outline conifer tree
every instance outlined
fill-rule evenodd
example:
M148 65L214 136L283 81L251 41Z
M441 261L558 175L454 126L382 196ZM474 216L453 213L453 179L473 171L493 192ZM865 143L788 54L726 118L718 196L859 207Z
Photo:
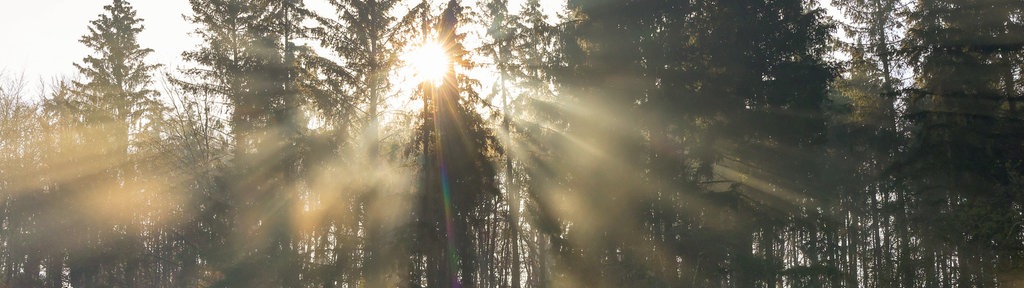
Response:
M140 47L136 37L145 28L128 1L116 0L104 7L105 13L90 22L89 31L79 41L94 52L75 65L84 79L73 83L74 92L83 114L87 129L85 145L98 148L97 155L103 157L103 171L95 171L93 176L82 176L88 178L77 193L124 204L126 206L96 207L79 207L83 209L113 209L111 216L81 224L83 242L78 244L81 250L70 255L70 278L74 286L86 286L117 282L128 284L136 283L140 267L139 259L143 252L140 217L142 204L132 201L141 191L133 191L140 173L129 154L139 148L132 146L132 135L143 131L160 121L161 106L156 98L157 92L149 88L153 71L159 66L145 63L145 58L154 50ZM115 252L113 243L122 248ZM91 219L79 215L78 219Z
M99 18L90 22L89 33L79 40L95 53L84 58L82 63L74 64L85 79L73 82L76 92L83 98L83 102L101 125L110 125L116 130L109 146L127 154L130 129L135 127L144 116L152 116L160 107L155 97L159 94L148 86L152 84L152 74L160 65L146 64L145 59L154 50L141 47L137 40L138 34L143 31L142 19L137 18L136 12L128 2L123 0L115 0L109 5L103 7L107 14L100 14Z
M0 82L0 287L679 287L1016 287L1024 283L1024 193L1024 118L1019 106L1024 88L1024 3L1018 0L832 0L842 17L829 20L820 0L687 1L669 0L566 0L561 11L547 11L549 0L486 0L476 10L456 0L330 0L333 11L308 10L302 0L192 0L189 16L202 43L181 56L189 62L161 95L150 88L155 66L144 60L153 51L138 44L143 22L126 0L111 0L80 41L93 52L76 64L78 81L54 80L33 103L22 82ZM404 52L434 43L446 54L442 80L403 88ZM423 102L421 107L390 107L400 98ZM166 115L161 100L175 108Z
M321 27L313 29L312 36L335 55L335 59L321 58L311 63L328 79L330 90L315 99L314 106L328 115L335 143L334 151L328 152L335 160L326 169L336 169L350 167L377 167L382 170L396 165L396 155L386 155L380 149L388 132L384 130L382 119L396 107L388 107L389 100L406 95L395 95L396 71L402 63L401 54L412 46L417 26L414 20L424 16L428 8L425 2L405 7L403 1L389 0L346 0L331 1L336 17L315 16ZM338 199L334 202L341 206L333 209L351 209L366 214L354 217L339 215L330 221L347 227L351 231L364 230L355 233L367 235L361 240L366 244L359 257L367 280L373 286L386 286L398 278L394 267L399 266L401 252L396 239L387 239L383 235L392 234L397 227L386 225L388 219L396 219L402 212L386 210L387 204L397 201L397 191L387 189L387 179L377 178L385 173L379 173L366 180L368 187L344 187L353 191L344 195L350 199ZM332 247L341 254L356 254L354 247ZM340 219L364 219L365 223L347 223ZM356 135L344 135L348 129L355 129ZM354 155L340 155L354 150ZM337 277L340 275L325 275L325 277Z
M1011 1L957 1L929 0L918 2L908 17L910 25L906 41L901 49L915 71L915 87L909 91L907 115L912 125L907 151L892 169L907 188L918 193L904 193L906 209L913 220L912 231L924 240L912 247L925 265L914 267L911 273L919 275L917 281L933 286L968 285L983 287L997 286L995 275L1019 269L1021 219L1013 207L1019 193L1004 189L1015 185L1013 178L1021 173L1019 163L1021 138L1018 132L1022 123L1011 109L1019 98L1019 88L1005 77L1006 62L1020 54L1020 23L1021 3Z
M196 195L220 200L224 203L203 207L196 225L224 227L207 235L208 244L200 247L210 263L225 274L217 285L244 285L263 282L289 287L296 286L302 266L296 251L298 235L294 235L291 217L299 192L302 154L306 149L304 136L305 122L301 107L304 99L299 92L302 70L297 68L300 51L295 42L301 35L300 23L307 13L300 1L276 1L192 0L193 15L189 19L201 26L196 32L205 41L197 50L184 53L183 57L201 66L183 71L187 78L175 81L188 93L217 95L224 98L231 106L230 126L233 145L232 165L215 183L220 186L210 190L216 195Z
M534 157L544 153L543 148L548 141L540 140L546 131L533 124L547 116L534 109L529 109L531 104L549 102L553 93L549 88L551 66L555 59L554 38L555 27L549 24L539 1L532 0L522 3L518 14L509 14L509 1L497 0L488 2L483 12L483 25L487 27L488 41L480 47L480 53L494 63L495 79L489 99L497 99L502 111L500 121L504 154L503 181L504 198L509 211L509 222L504 229L508 229L511 263L507 263L512 287L522 287L523 270L535 272L526 274L527 283L544 283L541 279L544 268L541 261L524 261L528 259L537 260L547 254L539 251L547 248L543 240L534 238L536 232L533 223L526 225L527 219L535 219L536 215L529 215L538 208L531 195L538 191L529 181L544 178L543 172L529 170Z
M425 257L425 265L413 264L411 282L422 277L431 286L460 285L464 287L482 286L481 279L491 274L490 267L481 263L481 258L495 252L485 243L493 230L486 219L494 211L498 193L496 170L491 160L498 148L497 141L474 108L482 102L475 90L476 82L460 71L473 67L467 56L468 51L462 44L465 35L456 30L462 25L463 9L457 0L448 1L436 23L437 41L451 60L446 67L447 72L438 86L426 81L420 86L424 93L424 108L417 138L424 161L419 171L422 182L418 194L414 219L416 227L413 237L420 244L412 251L415 257Z

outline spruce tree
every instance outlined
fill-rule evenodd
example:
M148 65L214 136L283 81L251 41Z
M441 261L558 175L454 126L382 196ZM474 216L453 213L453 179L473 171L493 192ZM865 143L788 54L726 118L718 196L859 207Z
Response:
M133 7L126 1L116 0L104 7L105 13L90 22L89 31L79 41L94 52L75 65L84 79L73 83L74 93L82 110L87 128L85 144L98 149L97 153L103 160L102 171L96 171L78 186L80 195L124 204L126 206L96 207L79 207L83 209L113 209L105 219L92 218L78 228L83 230L79 250L69 255L70 267L69 277L74 286L90 286L102 283L138 283L139 259L143 252L140 217L142 203L133 202L141 191L131 191L138 181L139 172L129 153L139 149L132 145L132 135L143 131L161 120L159 114L161 107L156 98L157 92L149 88L153 71L159 66L146 63L145 59L153 50L141 47L136 38L144 28ZM82 214L78 220L91 218Z
M334 145L331 151L322 151L336 161L324 162L326 170L357 169L361 167L377 167L382 171L397 165L396 155L389 155L379 147L385 144L384 136L397 132L384 130L383 118L399 107L387 107L392 98L406 96L395 95L397 78L395 71L402 66L402 53L414 45L413 41L417 26L414 19L424 16L428 8L423 2L405 8L402 1L388 0L347 0L331 2L335 17L315 16L321 27L314 28L312 36L336 58L321 58L311 64L327 79L329 89L322 96L314 99L314 106L327 115ZM330 221L358 234L365 234L365 248L359 253L357 248L335 245L332 249L360 261L365 270L363 275L371 286L386 286L398 279L399 273L394 269L401 260L401 250L396 239L388 239L383 235L393 234L397 227L387 224L389 219L396 219L403 212L387 209L388 204L399 200L397 191L390 189L384 173L379 173L364 180L369 183L367 187L344 187L354 192L329 197L346 197L333 200L340 207L330 208L361 211L362 215L334 215ZM334 266L333 275L323 275L329 279L341 276L341 266ZM355 155L340 155L353 150ZM350 129L357 133L348 135Z
M412 250L414 257L423 257L426 264L412 263L412 280L425 278L429 286L454 286L473 287L482 285L480 279L494 273L489 265L481 265L481 258L496 252L486 244L486 239L493 236L493 230L487 218L494 209L498 194L496 170L491 160L498 148L497 141L476 109L482 100L475 91L476 82L463 73L473 65L467 57L468 52L462 44L465 35L457 30L463 22L463 8L457 0L447 2L436 22L437 41L451 60L441 83L422 82L424 108L417 138L423 160L419 173L422 181L416 201L414 240L419 244Z
M76 93L80 95L98 124L110 125L117 130L112 136L110 145L123 153L128 153L128 133L148 113L153 113L160 108L156 98L159 94L148 86L152 84L152 74L160 65L146 63L145 59L154 50L141 47L137 40L138 34L143 31L142 19L137 18L135 9L127 1L116 0L103 8L107 12L98 16L99 18L90 22L89 33L83 36L79 41L95 53L84 58L81 63L74 64L85 80L74 82Z
M299 91L304 79L299 75L309 75L298 68L300 49L294 42L302 36L300 23L308 13L300 1L273 1L193 0L191 21L201 26L196 32L205 41L198 49L184 53L185 59L195 62L200 67L184 69L185 78L176 81L187 93L216 95L228 101L231 108L229 123L233 145L232 164L214 182L219 186L208 191L214 195L193 195L218 200L216 205L202 206L196 225L222 228L203 231L204 243L200 246L204 259L225 275L216 285L230 286L269 283L289 287L296 286L303 267L295 250L298 237L291 226L295 201L301 191L302 156L306 149L304 116L301 109L304 98Z
M1020 17L1020 2L979 0L967 1L928 0L919 2L908 16L910 25L906 41L901 50L915 69L915 86L908 93L907 116L911 123L909 147L892 170L912 193L905 195L908 214L914 222L912 230L924 240L913 248L924 265L916 267L919 282L934 286L965 285L984 287L997 286L996 278L1016 273L1020 262L1020 216L1015 207L1018 196L1015 179L1020 172L1021 155L1019 151L1021 122L1011 109L1019 97L1018 87L1005 77L1008 61L1020 54L1020 23L1014 19Z

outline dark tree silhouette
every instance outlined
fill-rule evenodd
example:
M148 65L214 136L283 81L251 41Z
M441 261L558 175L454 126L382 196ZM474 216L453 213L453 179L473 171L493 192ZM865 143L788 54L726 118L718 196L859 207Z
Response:
M741 1L673 0L460 1L392 0L191 0L185 17L195 25L199 45L181 55L187 65L159 73L138 38L145 27L128 1L114 0L88 27L80 42L92 52L75 66L76 76L41 82L36 96L26 80L0 69L0 287L994 287L1023 287L1024 219L1021 93L1024 89L1024 2L1007 0L832 1L772 0ZM414 49L437 44L444 55L420 55ZM412 65L426 74L444 75L438 80L408 76Z

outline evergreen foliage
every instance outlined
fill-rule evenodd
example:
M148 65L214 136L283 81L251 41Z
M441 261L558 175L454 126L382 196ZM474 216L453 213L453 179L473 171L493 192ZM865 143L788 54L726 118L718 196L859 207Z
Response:
M79 41L92 52L74 66L78 77L47 82L34 102L25 79L0 72L0 287L1013 287L1024 286L1024 179L1024 123L1019 101L1023 89L1024 3L1008 0L862 0L850 1L566 0L553 8L548 1L304 0L189 0L192 10L184 12L201 44L180 56L190 64L161 74L138 39L145 26L127 0L111 0ZM428 62L444 75L437 82L408 75L410 51L432 43L439 45L446 59Z

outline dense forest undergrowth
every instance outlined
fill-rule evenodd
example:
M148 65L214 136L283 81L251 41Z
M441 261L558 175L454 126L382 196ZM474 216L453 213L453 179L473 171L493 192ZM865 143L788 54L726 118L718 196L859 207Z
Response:
M112 0L79 41L93 52L74 64L79 74L47 81L37 90L11 70L0 74L0 287L1024 287L1024 106L1024 2L1017 0L750 0L568 0L553 6L538 0L331 0L327 9L310 9L303 0L190 0L192 11L175 11L196 25L200 45L180 55L187 65L169 68L146 60L153 51L136 40L146 29L128 0Z

